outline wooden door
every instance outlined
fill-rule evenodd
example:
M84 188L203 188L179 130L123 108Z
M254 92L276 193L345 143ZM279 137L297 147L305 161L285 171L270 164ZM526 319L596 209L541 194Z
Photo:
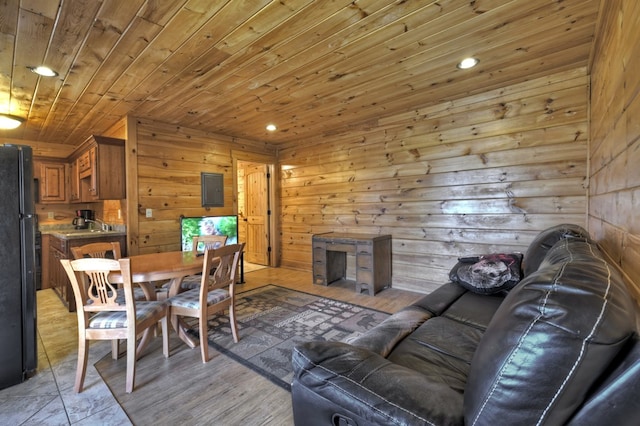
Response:
M268 184L267 166L263 164L247 164L245 170L245 210L246 232L246 243L244 255L244 259L248 262L264 265L269 265L269 214L268 195L269 191Z

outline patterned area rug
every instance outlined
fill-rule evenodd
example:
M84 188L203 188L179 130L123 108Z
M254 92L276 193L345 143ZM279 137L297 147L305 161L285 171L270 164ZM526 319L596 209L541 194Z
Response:
M234 344L227 315L212 317L209 321L209 339L210 346L267 378L275 384L289 391L293 375L291 365L291 355L293 346L297 343L312 340L341 341L347 342L373 327L389 316L389 314L339 301L292 290L274 285L268 285L261 288L241 293L236 298L236 308L240 342Z

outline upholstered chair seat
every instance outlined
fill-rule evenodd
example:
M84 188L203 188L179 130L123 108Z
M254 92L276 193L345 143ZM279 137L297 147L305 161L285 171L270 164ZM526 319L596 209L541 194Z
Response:
M127 316L127 311L109 311L107 312L99 312L92 316L88 323L88 328L93 329L105 329L124 328L128 327ZM136 305L136 321L141 322L158 315L167 309L163 303L153 302L138 302Z
M200 306L200 288L194 288L196 289L189 290L172 297L171 300L171 305L191 309L198 309ZM216 289L207 293L207 306L213 305L230 298L230 293L225 289Z

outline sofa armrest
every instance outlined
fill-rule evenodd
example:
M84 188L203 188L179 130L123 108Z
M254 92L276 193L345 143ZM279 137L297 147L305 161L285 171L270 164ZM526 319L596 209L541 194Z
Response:
M350 344L367 349L386 358L399 342L414 331L430 318L440 315L445 311L467 291L455 283L449 283L444 285L410 305L402 309L362 335L349 342Z
M376 326L360 336L350 341L350 344L364 348L386 358L395 347L397 343L403 339L430 318L432 318L432 314L416 306L408 306L392 315Z
M447 386L413 370L393 363L381 356L366 349L339 342L307 342L294 347L292 358L294 373L292 396L294 400L294 417L297 423L308 423L309 419L317 419L318 424L327 424L335 415L347 418L357 418L371 424L463 424L462 395ZM323 405L309 399L310 395L323 401Z
M468 291L458 284L451 282L447 282L432 292L426 295L411 305L432 313L435 316L440 316L455 302Z

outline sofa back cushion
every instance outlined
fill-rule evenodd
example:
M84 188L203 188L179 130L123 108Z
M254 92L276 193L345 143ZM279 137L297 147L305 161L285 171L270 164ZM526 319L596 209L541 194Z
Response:
M530 244L526 252L522 261L522 270L525 277L538 269L542 261L551 247L555 245L558 241L570 238L576 238L589 239L588 232L580 226L572 224L562 224L547 229L538 234L534 240Z
M526 277L508 294L492 319L473 357L464 398L465 422L469 425L503 424L506 418L512 424L564 424L580 405L591 387L635 330L634 305L621 278L615 269L605 261L593 242L574 235L560 240L549 250L537 270Z

